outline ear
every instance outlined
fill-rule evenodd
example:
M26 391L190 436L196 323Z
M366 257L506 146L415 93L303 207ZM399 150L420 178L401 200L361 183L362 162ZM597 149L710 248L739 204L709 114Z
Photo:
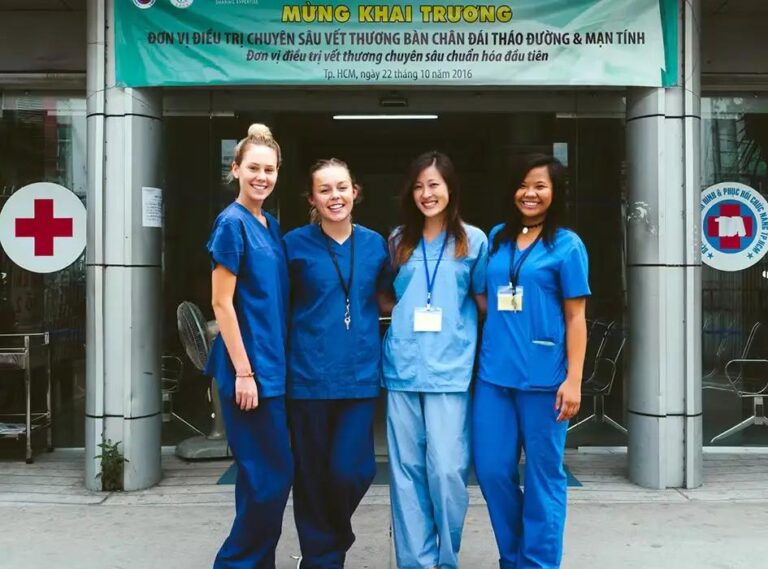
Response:
M357 184L353 184L353 201L356 202L360 194L360 188Z
M234 179L238 179L239 167L239 166L234 160L231 164L231 172Z

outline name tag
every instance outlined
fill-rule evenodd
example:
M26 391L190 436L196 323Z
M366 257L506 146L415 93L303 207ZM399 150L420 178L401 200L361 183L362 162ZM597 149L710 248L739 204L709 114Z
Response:
M519 312L523 310L523 287L521 286L512 287L508 285L497 287L497 307L498 311L502 311Z
M414 310L414 332L440 332L442 328L442 311L440 308L432 307L421 307Z

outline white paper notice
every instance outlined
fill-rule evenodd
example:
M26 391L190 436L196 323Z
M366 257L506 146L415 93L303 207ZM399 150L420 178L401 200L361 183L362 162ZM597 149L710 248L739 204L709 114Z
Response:
M158 188L146 187L142 187L142 227L153 227L162 228L162 213L163 205L162 190Z

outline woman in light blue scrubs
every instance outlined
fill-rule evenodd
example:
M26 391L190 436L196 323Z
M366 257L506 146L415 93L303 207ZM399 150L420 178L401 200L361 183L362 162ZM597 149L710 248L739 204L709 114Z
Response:
M287 233L284 239L291 283L290 337L288 366L288 407L295 468L293 502L295 519L302 555L299 566L303 569L342 569L346 554L355 539L351 524L351 517L373 480L375 473L373 418L381 380L381 345L379 329L380 304L391 306L391 269L385 240L378 233L351 222L353 206L360 190L347 165L338 158L318 161L310 170L311 185L308 197L316 221Z
M390 236L390 248L396 273L394 283L395 301L391 325L385 337L383 361L384 384L388 392L387 426L392 514L398 569L456 569L464 520L468 504L467 481L470 460L469 437L470 384L475 358L479 312L484 311L487 240L482 230L462 222L459 213L459 188L454 166L445 154L429 151L415 159L410 168L401 195L401 211L405 223Z
M255 123L237 146L231 170L239 185L239 195L216 219L208 245L212 263L212 303L220 333L214 340L205 371L216 378L228 440L238 468L235 493L236 515L231 531L218 553L214 569L275 569L275 547L281 532L283 515L293 475L293 467L285 406L285 345L287 337L288 274L278 221L263 209L263 203L274 189L281 160L280 148L267 127Z
M545 155L527 156L511 179L510 205L507 221L491 230L487 276L488 312L484 327L474 396L472 433L474 463L480 486L486 500L499 551L501 569L555 569L560 567L566 508L567 480L563 462L568 420L578 414L586 343L585 298L590 295L587 252L578 235L559 226L564 206L564 167L555 159ZM521 451L525 449L524 492L520 488L518 469Z

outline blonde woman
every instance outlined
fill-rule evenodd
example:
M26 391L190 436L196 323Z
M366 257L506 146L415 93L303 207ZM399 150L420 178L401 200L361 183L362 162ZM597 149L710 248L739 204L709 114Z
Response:
M333 158L319 161L310 169L311 186L308 200L313 208L313 222L289 232L284 238L291 282L290 335L288 365L288 411L295 465L293 509L302 555L300 569L338 569L344 566L347 551L355 540L350 519L375 476L373 421L381 381L379 320L380 304L385 303L391 283L389 259L385 241L378 233L352 222L352 210L360 189L346 162Z
M208 245L212 266L212 303L220 331L213 344L206 369L217 381L228 439L238 470L236 485L236 516L230 533L217 555L214 569L274 569L276 547L281 531L283 515L291 484L293 469L285 407L285 346L287 335L288 274L278 221L263 209L264 202L274 189L281 160L280 147L266 126L254 123L237 146L231 172L239 187L238 197L216 219Z

